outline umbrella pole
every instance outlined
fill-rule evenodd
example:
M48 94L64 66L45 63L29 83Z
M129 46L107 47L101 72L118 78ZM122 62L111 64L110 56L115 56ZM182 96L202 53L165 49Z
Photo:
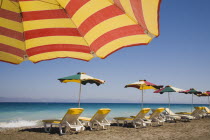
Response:
M170 108L170 93L168 92L169 105L168 108L169 106L169 110Z
M142 92L142 100L141 109L143 109L143 89Z
M209 96L208 97L209 107L210 109L210 103Z
M192 102L191 111L192 113L193 107L193 92L192 94Z
M80 86L79 95L78 106L80 109L80 101L81 91L81 87L82 87L80 82Z

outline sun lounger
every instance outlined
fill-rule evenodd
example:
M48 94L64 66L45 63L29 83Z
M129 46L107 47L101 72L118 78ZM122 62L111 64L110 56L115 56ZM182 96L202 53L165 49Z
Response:
M192 113L191 115L195 116L196 119L198 119L202 118L206 116L206 112L204 110L206 109L203 107L193 107L197 110L198 110L196 114L194 114Z
M210 117L210 109L208 107L204 107L204 111L206 112L206 117Z
M194 107L195 109L192 113L182 112L177 113L175 114L180 114L182 120L187 120L185 121L195 119L199 119L205 116L206 113L204 111L204 107Z
M150 108L143 108L136 116L130 117L115 117L114 119L117 123L118 127L121 122L123 125L123 126L128 123L130 123L135 127L133 128L138 128L138 126L143 127L147 125L145 124L151 124L151 121L149 121L145 120L145 116L150 110Z
M151 121L152 125L155 123L157 123L157 125L164 125L165 119L159 115L161 115L161 114L164 110L164 108L156 108L158 109L154 110L152 114L148 117L146 118L150 119L147 121Z
M166 119L167 121L169 117L169 122L171 117L173 119L174 117L175 120L188 121L193 119L200 118L200 116L199 116L201 112L200 109L196 108L198 109L194 108L196 109L191 113L184 112L180 112L176 114L169 109L170 108L165 108L165 110L169 116L166 115Z
M206 112L207 116L210 116L210 109L208 107L204 107L204 109Z
M106 119L106 117L111 110L112 109L107 109L104 108L100 109L96 112L92 118L83 117L79 117L79 120L85 125L83 126L90 127L90 131L91 130L96 128L97 130L102 129L106 129L110 126L110 122Z
M174 121L175 123L177 120L181 120L181 115L176 114L169 109L170 108L165 108L165 115L164 113L166 120L166 121L170 122Z
M65 132L73 130L74 131L79 132L85 130L85 128L78 119L78 118L84 110L83 108L72 108L68 109L68 110L64 116L62 120L55 120L57 119L51 120L42 120L42 121L44 124L44 128L46 132L50 132L50 131L54 124L55 125L59 126L60 135L61 134L65 134L62 130L63 126L65 126L66 127ZM48 125L50 125L49 129L48 126Z

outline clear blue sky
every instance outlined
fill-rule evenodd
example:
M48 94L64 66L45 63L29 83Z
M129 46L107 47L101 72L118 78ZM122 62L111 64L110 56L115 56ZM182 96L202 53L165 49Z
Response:
M69 59L58 59L49 61L45 61L35 64L29 61L24 62L19 65L14 65L2 62L0 62L0 97L15 98L27 98L36 99L36 101L48 101L57 100L74 101L78 99L79 83L70 83L64 84L59 82L56 78L72 75L78 72L85 72L94 77L106 80L105 84L98 87L90 84L83 86L82 97L83 102L91 101L94 102L140 102L140 91L136 89L130 88L125 89L124 85L135 82L141 79L145 79L150 82L157 84L170 85L183 89L195 88L202 91L210 90L210 14L210 0L162 0L160 15L160 36L156 38L147 46L137 46L123 49L111 55L107 58L103 60L98 58L94 59L89 62L84 62L79 60ZM154 94L152 90L148 90L145 94L145 102L153 102L168 103L167 94ZM191 103L191 96L178 93L171 93L171 101L174 103ZM207 98L197 98L195 98L195 103L207 103Z

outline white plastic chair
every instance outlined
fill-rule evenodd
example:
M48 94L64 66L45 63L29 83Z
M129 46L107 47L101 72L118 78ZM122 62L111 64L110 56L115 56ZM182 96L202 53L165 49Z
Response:
M61 134L65 134L68 131L73 131L71 130L78 132L84 131L85 129L85 128L78 119L81 114L84 110L83 108L70 108L66 113L64 116L62 120L55 120L57 119L49 120L43 120L41 121L45 124L44 125L45 132L50 132L52 127L54 126L52 125L56 125L59 126L60 135ZM62 130L63 127L66 127L65 132L65 133ZM47 126L51 125L50 126L50 127Z

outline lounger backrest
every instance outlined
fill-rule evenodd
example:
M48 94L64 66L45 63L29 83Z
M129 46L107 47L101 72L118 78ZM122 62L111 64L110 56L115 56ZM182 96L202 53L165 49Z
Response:
M70 124L77 124L78 117L79 117L84 110L83 108L72 108L68 109L68 110L64 116L62 120L62 123L65 123L66 121Z
M152 109L148 108L143 108L136 116L134 120L137 119L143 119L147 113Z
M196 109L190 114L195 117L199 117L199 115L204 115L206 113L202 110L204 110L204 107L193 107Z
M194 115L198 113L199 111L200 110L196 109L190 114L193 115Z
M208 113L210 113L210 109L208 107L204 107L204 110Z
M165 108L165 111L170 115L177 115L169 109L170 108Z
M153 119L159 117L159 116L164 110L164 108L160 108L156 109L150 116L149 119Z
M108 109L102 108L103 109L99 109L94 115L91 119L90 121L96 121L96 120L100 122L102 122L106 117L111 110L112 109Z

